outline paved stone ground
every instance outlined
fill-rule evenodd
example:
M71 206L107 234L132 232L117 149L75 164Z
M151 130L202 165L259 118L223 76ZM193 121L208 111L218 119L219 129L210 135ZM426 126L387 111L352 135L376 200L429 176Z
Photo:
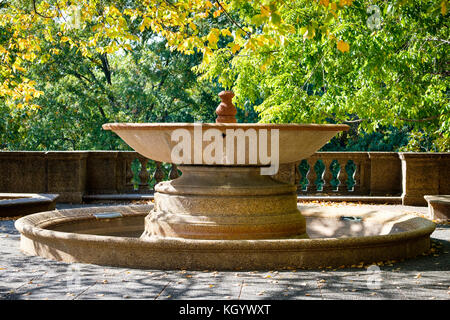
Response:
M110 299L149 299L153 300L170 299L235 300L239 299L256 300L265 299L280 300L303 299L393 299L450 300L450 225L439 225L432 235L433 246L431 254L404 261L373 267L313 270L221 271L208 270L200 271L190 271L178 270L170 271L127 269L83 264L70 264L48 260L43 258L26 256L19 251L19 234L14 227L14 220L0 220L0 300L37 299L41 300L52 299L64 300L75 299L87 300ZM425 213L427 209L415 207L389 206L394 210L410 211ZM60 210L69 206L59 205Z

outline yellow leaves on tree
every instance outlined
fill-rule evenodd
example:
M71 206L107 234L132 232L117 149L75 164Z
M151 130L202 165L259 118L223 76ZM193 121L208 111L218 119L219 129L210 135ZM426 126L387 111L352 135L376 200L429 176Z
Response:
M277 51L276 44L282 47L292 34L300 34L304 40L315 40L325 33L328 21L338 21L339 12L352 5L353 0L308 0L319 8L318 14L331 19L325 19L325 28L316 24L300 27L285 13L297 9L288 1L185 0L174 1L144 0L129 2L126 6L121 2L91 0L59 1L56 7L53 0L36 0L36 9L31 6L24 10L21 0L8 2L8 6L0 9L0 28L5 29L7 34L12 34L11 39L0 43L0 96L7 96L10 101L18 99L26 104L26 97L33 97L31 85L27 84L19 89L19 85L26 74L27 64L49 62L49 55L58 54L58 47L76 48L84 56L91 57L99 53L108 53L113 54L120 50L132 51L132 41L139 41L141 34L149 30L166 39L170 48L191 55L196 49L204 54L203 64L207 63L216 52L224 49L218 47L220 37L224 37L228 42L226 50L231 51L230 56L258 56L262 51L271 52ZM205 29L217 18L228 21L228 27L223 29L217 26L209 30ZM448 0L434 0L440 7L440 14L447 15ZM337 48L341 53L349 52L350 44L337 40ZM76 38L77 28L93 34L89 39ZM47 48L47 52L40 52L43 45ZM263 62L264 68L270 64Z
M341 40L340 39L337 43L337 49L343 53L348 52L350 48L349 44Z
M208 43L209 43L209 47L215 49L217 48L217 43L219 39L220 35L220 30L216 28L212 28L210 32L207 37Z
M231 43L230 45L232 53L234 54L238 51L240 50L240 46L239 45L235 43Z
M441 9L441 13L444 17L447 13L447 9L448 1L446 0L442 0L440 5Z
M346 6L350 6L352 4L353 0L340 0L339 3L339 4L341 7Z

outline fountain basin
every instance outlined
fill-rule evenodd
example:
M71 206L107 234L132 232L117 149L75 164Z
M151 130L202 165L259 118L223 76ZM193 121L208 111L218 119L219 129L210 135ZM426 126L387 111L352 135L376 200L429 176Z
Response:
M25 215L38 212L52 210L55 208L56 201L59 196L58 194L45 194L23 193L0 193L0 217L16 216Z
M49 211L30 215L17 220L15 225L21 234L20 248L26 254L40 256L60 261L86 263L133 268L211 270L311 268L348 266L362 262L368 263L379 261L404 259L416 256L430 249L430 235L436 226L429 220L412 215L376 210L369 208L341 207L328 207L309 205L298 206L306 220L308 239L207 240L191 239L172 237L154 237L141 239L140 236L144 230L144 220L154 205L131 205L73 209ZM342 219L342 216L357 216L359 219Z
M254 130L258 141L254 144L257 155L260 151L259 134L262 130L267 130L267 148L271 151L272 130L278 130L278 137L277 141L279 148L278 154L279 158L278 163L291 163L307 158L312 155L340 131L345 131L349 129L348 125L330 124L273 124L251 123L165 123L108 123L101 127L106 130L112 130L137 152L146 157L156 161L180 164L177 160L172 158L171 154L178 142L172 140L172 135L175 130L184 130L191 136L189 143L193 162L183 164L209 165L202 156L194 160L194 155L201 155L214 139L208 140L202 135L209 130L217 130L224 149L223 154L226 155L227 133L231 137L227 130L236 133L241 130L245 133ZM237 142L230 148L233 150L232 165L265 165L258 156L254 164L249 157L249 145L247 136L244 161L238 163L238 155L240 151ZM194 140L197 133L200 137L200 145L196 146ZM227 164L224 159L221 164Z

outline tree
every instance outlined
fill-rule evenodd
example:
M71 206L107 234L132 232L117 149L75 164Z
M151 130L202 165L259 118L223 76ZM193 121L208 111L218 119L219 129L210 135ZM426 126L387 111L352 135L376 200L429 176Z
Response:
M448 70L449 34L446 19L446 2L420 1L387 2L381 1L340 1L338 5L330 1L296 1L280 11L281 19L294 28L293 32L282 37L280 42L260 42L257 50L251 54L242 51L236 54L224 49L216 50L209 63L200 68L204 77L211 79L222 77L222 81L236 92L236 104L253 103L260 113L262 122L337 123L359 124L359 130L370 133L391 126L410 132L409 146L404 150L425 151L450 151L450 106L448 102ZM252 20L258 30L264 30L265 24L253 16ZM345 3L337 13L332 8ZM432 148L424 146L431 140L433 144ZM228 78L221 76L228 69ZM379 14L380 20L374 19Z
M219 102L217 94L220 90L218 86L197 82L195 73L190 69L200 62L201 55L186 56L178 52L172 52L166 48L164 39L148 35L148 40L136 47L132 53L113 54L102 57L108 62L106 71L100 61L85 58L73 49L60 47L61 52L44 63L35 65L28 70L28 75L36 81L37 87L45 93L34 101L43 108L36 110L26 108L9 110L4 106L0 124L0 136L3 132L2 147L9 149L49 150L62 149L69 150L92 149L130 149L118 137L101 129L102 124L108 122L214 122L214 111Z
M43 93L26 73L30 66L44 62L46 55L58 55L57 48L63 44L86 59L99 60L103 69L107 61L101 57L123 52L132 52L140 39L137 33L149 30L166 39L168 48L189 55L202 52L202 62L196 69L204 79L216 79L223 87L234 89L236 105L241 108L256 105L263 122L358 122L364 130L374 130L378 127L392 125L402 128L406 123L412 130L431 136L438 150L449 150L450 129L447 57L448 45L447 0L399 0L388 3L384 1L320 0L267 0L245 1L155 0L125 1L78 0L75 4L65 0L31 0L25 1L3 0L0 10L1 43L0 48L0 95L8 106L15 108L39 108L35 101Z

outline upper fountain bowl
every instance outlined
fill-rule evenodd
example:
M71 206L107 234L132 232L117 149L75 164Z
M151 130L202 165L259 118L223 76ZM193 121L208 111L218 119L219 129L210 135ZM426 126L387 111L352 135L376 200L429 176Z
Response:
M277 155L279 164L296 162L309 157L313 154L339 132L348 130L349 126L340 124L273 124L251 123L109 123L103 125L103 129L113 131L137 152L146 157L156 161L179 164L214 165L268 165L267 157L274 159Z

